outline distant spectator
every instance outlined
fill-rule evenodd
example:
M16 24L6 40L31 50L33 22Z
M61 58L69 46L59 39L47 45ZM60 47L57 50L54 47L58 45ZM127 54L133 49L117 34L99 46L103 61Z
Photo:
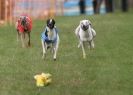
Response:
M85 0L79 0L79 2L80 14L85 14L86 10Z
M94 13L98 14L96 13L100 13L100 7L102 3L103 0L93 0L93 3Z
M106 12L113 12L113 0L105 0L106 10Z
M96 13L100 13L100 8L103 0L97 0Z
M128 0L121 0L121 5L123 13L124 12L128 11Z
M64 2L67 2L69 0L64 0Z
M93 6L94 12L96 15L96 12L97 0L93 0Z

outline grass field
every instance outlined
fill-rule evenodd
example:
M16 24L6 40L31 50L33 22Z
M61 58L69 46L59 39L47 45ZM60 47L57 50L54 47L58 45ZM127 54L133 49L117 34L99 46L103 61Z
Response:
M38 20L33 22L33 30L31 34L32 48L21 48L21 44L16 42L16 34L14 26L10 26L0 27L0 95L133 95L133 35L133 13L116 13L114 14L99 15L87 16L65 17L56 17L57 26L59 29L59 34L61 40L56 63L53 60L49 51L46 60L41 60L42 51L40 39L40 35L42 30L42 26L45 24L45 20L41 21ZM96 46L94 50L90 50L86 47L87 58L82 60L82 54L81 49L78 49L77 46L78 42L75 35L74 36L74 31L80 20L85 18L91 20L93 26L97 33L97 36L95 40L95 44ZM36 73L37 74L42 72L51 73L53 81L51 85L44 87L39 91L35 84L35 81L33 77Z

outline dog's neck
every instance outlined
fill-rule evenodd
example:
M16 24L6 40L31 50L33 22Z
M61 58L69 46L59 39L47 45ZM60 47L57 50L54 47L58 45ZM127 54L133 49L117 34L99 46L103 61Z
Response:
M47 25L46 28L48 31L51 31L55 28L51 29L50 29Z
M80 27L81 30L85 32L88 32L89 29L85 30L82 29L82 27Z
M54 31L54 27L53 29L51 29L48 27L46 27L48 31L48 38L49 40L53 40L55 36L53 35L55 35Z

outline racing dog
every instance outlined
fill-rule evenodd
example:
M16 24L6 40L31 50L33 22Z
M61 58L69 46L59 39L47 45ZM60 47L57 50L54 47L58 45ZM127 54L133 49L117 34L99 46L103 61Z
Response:
M94 41L93 40L96 35L96 33L94 29L93 29L90 21L88 20L81 20L79 26L76 28L75 33L79 41L78 49L80 46L81 46L83 54L83 58L86 58L86 55L84 47L84 43L86 42L90 45L89 46L91 49L94 48Z
M17 41L18 41L20 36L21 39L22 47L26 47L27 46L25 42L26 35L27 33L28 46L30 46L31 45L30 40L30 34L32 27L32 21L30 17L26 15L21 15L17 21L16 23L17 37Z
M53 59L56 60L57 51L59 46L60 39L59 38L58 31L55 25L55 20L53 19L48 19L46 23L47 24L44 30L41 35L41 40L43 52L43 54L42 58L44 59L46 56L46 52L48 48L52 48L51 49L53 53Z

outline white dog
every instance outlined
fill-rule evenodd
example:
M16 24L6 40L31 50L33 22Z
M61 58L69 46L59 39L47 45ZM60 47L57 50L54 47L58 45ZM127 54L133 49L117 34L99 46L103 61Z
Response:
M90 21L88 20L81 20L79 26L76 28L75 33L78 38L79 42L78 49L81 45L82 49L83 55L83 58L86 58L86 55L84 47L84 42L88 42L89 43L89 47L92 48L94 48L94 41L93 40L96 35L96 33L94 29L93 29Z
M41 40L42 44L43 54L42 58L44 59L46 55L46 50L49 48L51 48L54 55L53 54L53 59L56 60L57 51L59 46L60 39L59 38L58 31L55 25L55 20L53 19L48 19L47 21L47 25L44 31L41 36Z

